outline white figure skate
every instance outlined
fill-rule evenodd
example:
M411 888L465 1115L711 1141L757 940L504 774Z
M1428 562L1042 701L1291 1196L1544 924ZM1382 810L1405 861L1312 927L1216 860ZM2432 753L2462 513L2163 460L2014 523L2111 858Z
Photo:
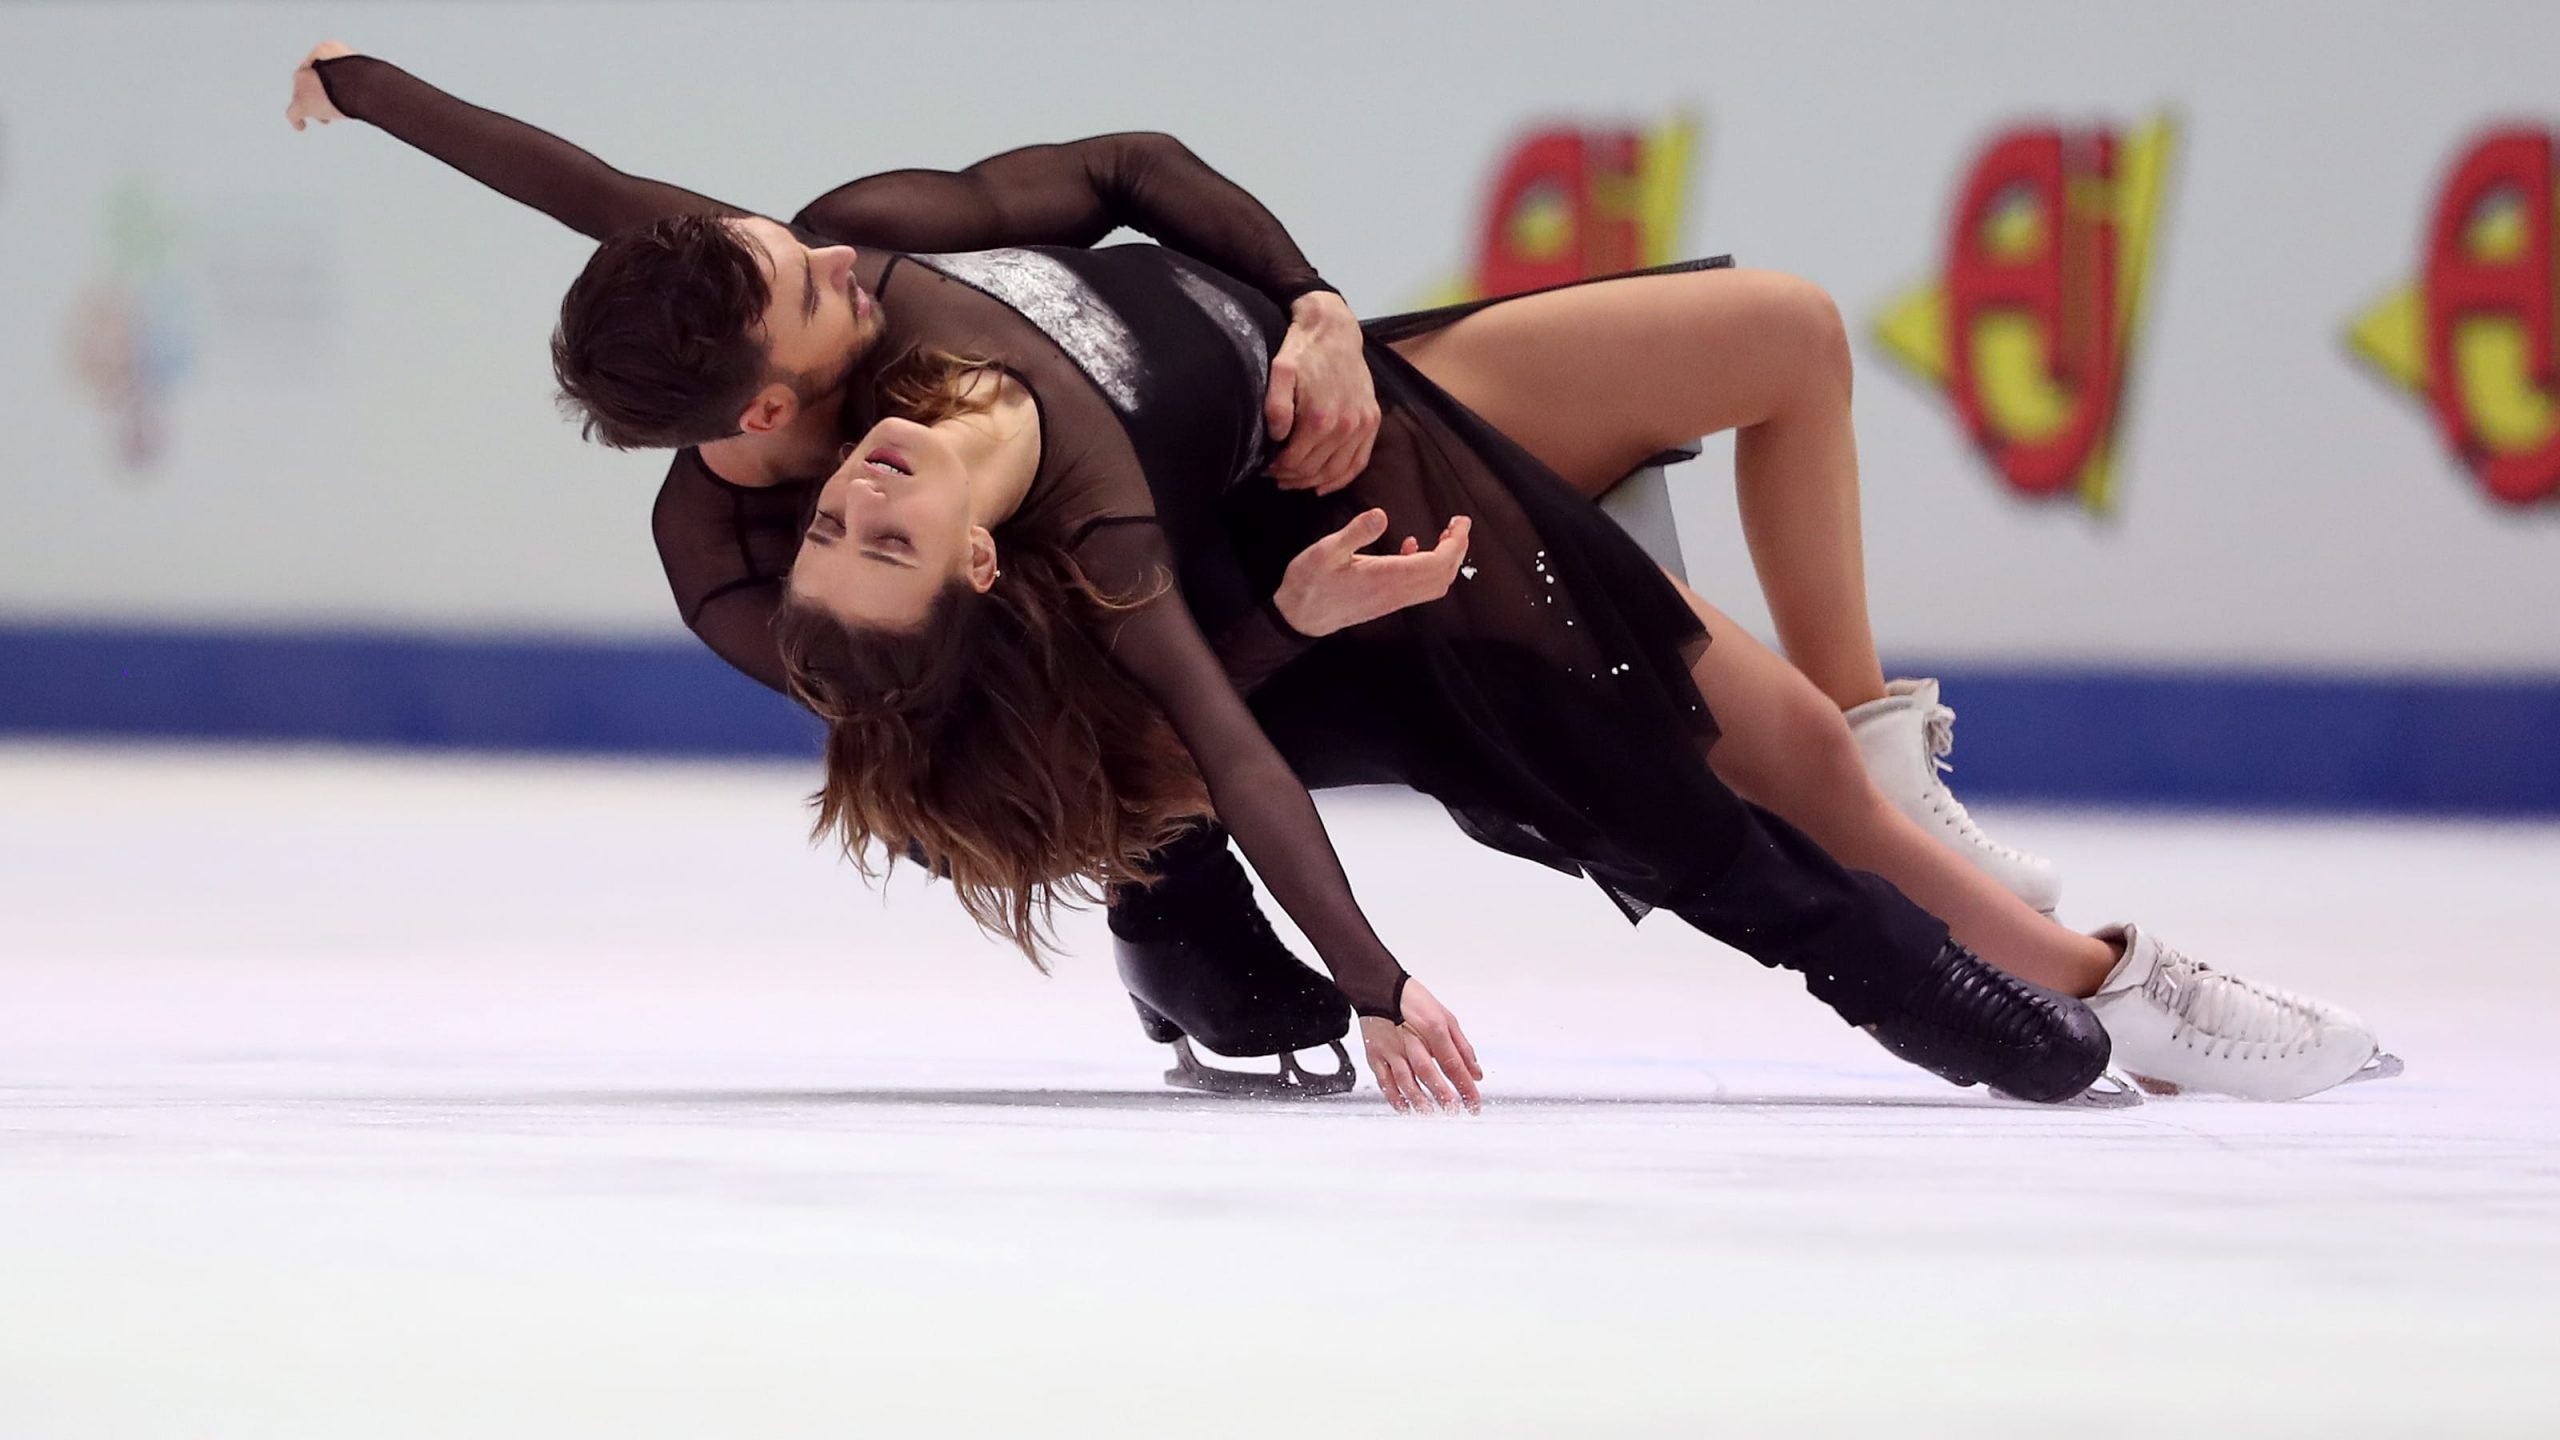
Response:
M2208 968L2129 925L2100 931L2098 937L2122 944L2123 958L2087 1003L2105 1026L2113 1043L2113 1062L2155 1094L2200 1091L2257 1100L2295 1100L2353 1080L2385 1078L2401 1073L2400 1059L2380 1050L2370 1026L2342 1009Z
M2058 903L2060 881L2050 861L1989 840L1941 778L1950 769L1954 710L1940 703L1938 682L1933 679L1891 681L1887 698L1857 706L1845 714L1872 780L1895 807L1952 850L1959 853L2032 908L2050 915Z

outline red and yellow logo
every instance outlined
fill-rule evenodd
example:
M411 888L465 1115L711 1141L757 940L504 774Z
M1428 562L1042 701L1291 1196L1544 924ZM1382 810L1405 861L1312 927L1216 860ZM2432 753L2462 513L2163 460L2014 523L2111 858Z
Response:
M2511 127L2480 136L2458 157L2429 222L2420 276L2359 315L2349 331L2350 348L2389 380L2424 399L2446 442L2493 498L2510 505L2530 505L2560 495L2560 369L2555 368L2554 325L2560 310L2560 272L2555 271L2554 131Z
M1498 167L1481 210L1472 270L1444 285L1424 303L1434 306L1509 294L1673 261L1683 223L1689 176L1699 128L1694 118L1682 112L1647 130L1556 127L1538 130L1515 144Z
M2022 496L2043 499L2072 493L2093 513L2113 504L2117 426L2174 142L2173 122L2160 115L2124 137L2109 128L2026 127L2002 133L1981 153L1958 193L1941 275L1890 305L1876 329L1887 353L1922 381L1943 391L2004 484Z

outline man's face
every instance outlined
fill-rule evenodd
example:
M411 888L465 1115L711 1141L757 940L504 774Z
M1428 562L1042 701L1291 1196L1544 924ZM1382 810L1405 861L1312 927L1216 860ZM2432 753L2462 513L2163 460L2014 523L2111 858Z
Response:
M883 322L874 298L854 280L855 249L849 246L807 247L785 226L758 216L731 222L758 255L772 294L760 326L772 367L791 376L803 405L834 394L880 333Z

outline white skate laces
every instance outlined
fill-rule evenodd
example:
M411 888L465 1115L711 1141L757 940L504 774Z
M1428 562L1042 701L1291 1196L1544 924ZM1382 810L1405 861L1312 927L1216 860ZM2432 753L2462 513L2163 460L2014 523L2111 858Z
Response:
M2012 862L2041 865L2042 861L1989 838L1940 777L1927 787L1927 801L1931 814L1963 840ZM1937 777L1952 774L1953 725L1957 714L1951 707L1936 701L1936 681L1915 682L1929 687L1922 709L1924 741L1930 764Z
M1853 708L1845 714L1871 780L1897 809L2034 909L2050 914L2058 903L2059 879L2049 861L1991 840L1942 778L1952 772L1954 709L1939 702L1939 684L1933 679L1892 681L1886 698Z
M2347 1081L2399 1073L2397 1058L2381 1054L2369 1026L2340 1008L2206 966L2127 925L2098 933L2123 945L2124 956L2089 1004L2109 1030L2116 1063L2154 1091L2196 1090L2261 1100L2297 1099Z

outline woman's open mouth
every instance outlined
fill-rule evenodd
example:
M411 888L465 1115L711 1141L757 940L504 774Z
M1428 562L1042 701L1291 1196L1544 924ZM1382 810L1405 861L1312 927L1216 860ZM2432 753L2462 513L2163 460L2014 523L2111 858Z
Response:
M877 469L886 470L899 476L912 478L914 472L904 455L891 447L877 447L864 456L865 463Z

